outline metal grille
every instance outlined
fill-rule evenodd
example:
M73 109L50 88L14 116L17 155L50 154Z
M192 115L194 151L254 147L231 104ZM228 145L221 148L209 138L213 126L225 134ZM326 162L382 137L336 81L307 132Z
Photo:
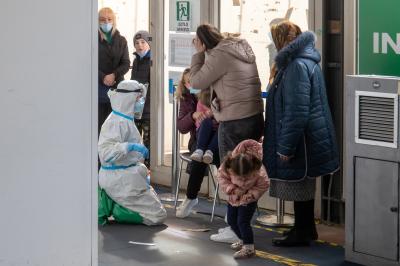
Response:
M370 96L365 96L359 95L359 139L362 139L390 143L394 143L395 125L395 98L376 97Z

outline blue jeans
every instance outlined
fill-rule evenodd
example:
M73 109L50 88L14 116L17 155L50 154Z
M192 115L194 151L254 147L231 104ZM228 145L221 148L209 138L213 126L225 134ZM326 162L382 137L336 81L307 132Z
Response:
M227 217L228 223L237 236L243 241L243 244L254 244L254 239L253 232L250 223L257 206L257 202L253 202L246 205L235 207L229 204L228 203Z
M206 118L201 122L200 126L197 131L197 149L200 149L204 151L206 150L210 150L214 153L212 154L217 154L218 152L218 135L217 131L213 127L213 120L210 118Z

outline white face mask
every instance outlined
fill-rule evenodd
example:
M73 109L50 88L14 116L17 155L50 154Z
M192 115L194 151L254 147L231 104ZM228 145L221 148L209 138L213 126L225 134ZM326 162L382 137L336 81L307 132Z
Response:
M110 32L112 28L113 24L112 26L112 23L100 23L100 27L103 32L106 33Z
M148 50L144 51L141 52L137 51L137 53L140 57L141 58L142 58L147 54Z
M200 89L196 89L192 87L189 88L190 94L196 94L200 93L201 90Z

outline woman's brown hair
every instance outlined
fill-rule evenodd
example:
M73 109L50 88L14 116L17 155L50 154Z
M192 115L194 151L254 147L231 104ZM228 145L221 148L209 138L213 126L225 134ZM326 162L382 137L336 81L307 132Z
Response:
M277 24L275 24L271 26L271 30L272 38L277 49L277 51L279 51L299 36L302 32L299 26L289 21L285 20Z
M216 46L217 46L220 41L224 39L224 38L217 28L215 26L208 24L201 24L203 25L199 25L196 31L196 34L200 41L205 45L206 49L207 50L212 49Z
M190 71L190 68L186 68L183 72L180 80L177 86L176 93L176 95L175 93L177 99L180 100L184 98L183 95L187 93L188 92L188 88L186 88L185 83L185 76L189 75Z
M299 26L289 21L285 20L279 23L278 23L271 26L271 32L272 38L278 52L287 45L299 36L302 32ZM275 64L271 67L270 74L269 83L271 84L277 72L276 66Z
M226 169L230 169L233 173L239 176L245 176L261 168L262 164L261 160L254 156L248 154L242 153L240 153L232 157L232 153L229 153L226 158L224 162Z

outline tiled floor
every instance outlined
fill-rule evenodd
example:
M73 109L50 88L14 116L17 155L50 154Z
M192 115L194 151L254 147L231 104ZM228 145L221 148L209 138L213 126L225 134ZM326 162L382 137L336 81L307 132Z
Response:
M147 265L178 266L183 265L188 266L259 265L341 265L346 266L354 264L344 262L344 251L343 247L344 231L340 226L330 227L323 225L318 225L320 240L314 243L310 247L282 248L272 246L271 241L272 237L280 235L279 230L254 224L255 244L257 251L257 257L250 259L237 261L232 258L233 253L228 244L214 242L209 240L210 234L215 233L217 229L226 226L222 218L217 216L211 224L210 216L201 212L209 212L211 208L210 201L202 199L196 208L198 212L185 219L175 219L173 206L166 203L167 210L169 215L165 225L152 227L141 225L129 225L113 224L99 228L99 265L104 266ZM226 207L222 205L217 208L217 214L222 217ZM205 232L199 232L187 231L187 229L200 229L210 229ZM136 244L129 243L129 241L140 242Z

